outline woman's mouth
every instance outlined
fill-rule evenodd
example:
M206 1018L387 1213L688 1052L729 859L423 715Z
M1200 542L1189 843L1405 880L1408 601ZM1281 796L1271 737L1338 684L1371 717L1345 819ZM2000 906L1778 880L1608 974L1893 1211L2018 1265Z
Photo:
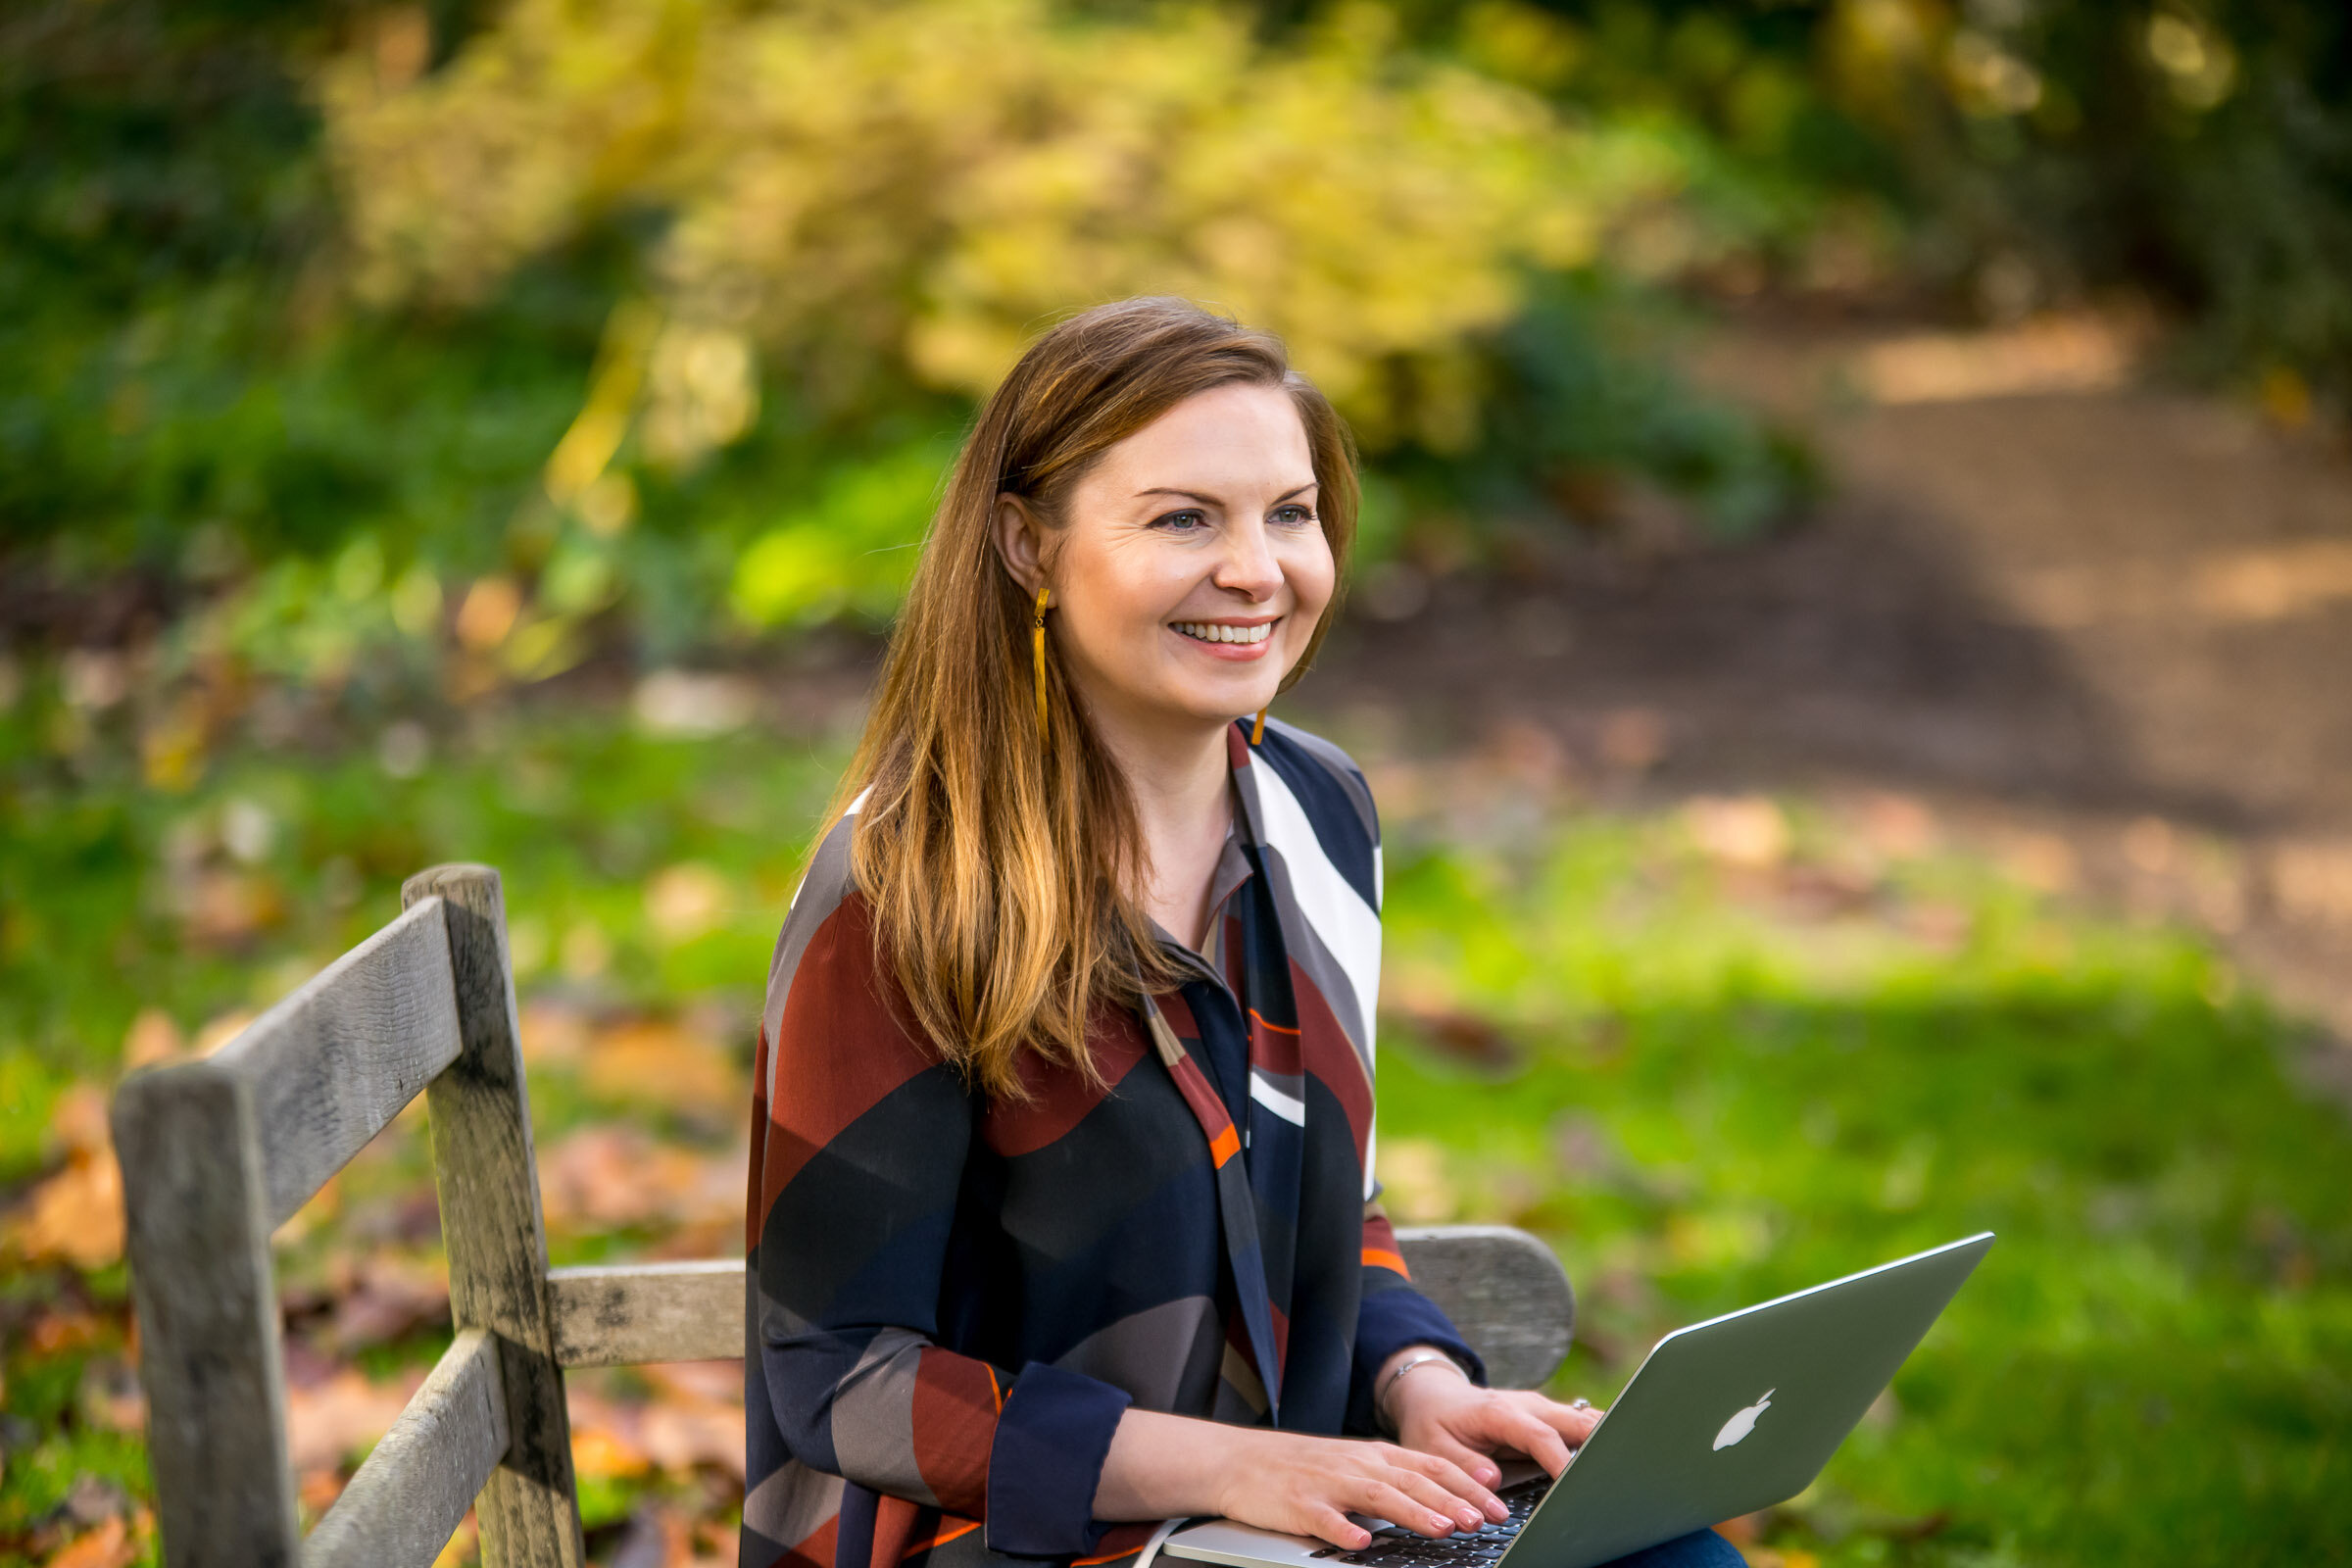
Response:
M1178 633L1201 642L1220 644L1253 645L1264 642L1273 629L1274 622L1268 621L1250 625L1239 625L1214 622L1177 622L1170 625Z

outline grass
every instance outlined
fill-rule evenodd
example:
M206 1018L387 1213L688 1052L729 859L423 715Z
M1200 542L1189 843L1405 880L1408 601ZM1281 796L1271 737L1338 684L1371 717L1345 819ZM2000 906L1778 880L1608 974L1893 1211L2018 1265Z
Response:
M2341 1106L2299 1089L2289 1069L2305 1039L2191 937L2052 903L1957 852L1876 853L1831 811L1797 804L1792 851L1752 865L1708 856L1678 812L1566 815L1516 854L1392 824L1382 1169L1401 1217L1518 1222L1555 1242L1581 1291L1580 1340L1560 1386L1605 1398L1663 1330L1984 1227L2002 1240L1884 1402L1808 1494L1758 1524L1756 1561L1839 1563L2345 1562L2352 1545L2352 1141ZM99 737L63 759L29 701L0 722L0 1192L21 1193L57 1164L51 1118L71 1085L113 1079L134 1017L156 1008L180 1032L266 1003L393 912L400 876L436 858L486 858L505 869L524 996L609 1010L715 1009L737 1062L748 1062L748 1018L839 744L746 732L696 741L648 736L607 713L555 710L450 728L415 777L387 775L374 737L220 756L187 794L154 792ZM122 1271L12 1266L0 1299L9 1456L0 1486L0 1563L86 1470L144 1488L135 1442L88 1422L83 1364L122 1352ZM737 1133L534 1067L543 1148L570 1127L631 1117L664 1140L720 1148ZM561 1240L568 1258L656 1242L651 1233ZM365 1178L389 1191L422 1179L413 1147ZM621 1519L642 1483L596 1480L600 1514ZM368 1352L369 1365L431 1353L430 1333ZM334 1241L333 1217L285 1253L291 1271Z

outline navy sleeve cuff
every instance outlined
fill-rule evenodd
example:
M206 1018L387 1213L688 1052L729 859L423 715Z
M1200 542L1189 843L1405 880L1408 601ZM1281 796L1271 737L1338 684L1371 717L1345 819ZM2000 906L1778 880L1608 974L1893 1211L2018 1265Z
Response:
M1427 1345L1445 1351L1462 1364L1474 1383L1485 1386L1488 1378L1483 1360L1468 1346L1443 1311L1432 1301L1408 1286L1398 1285L1365 1294L1359 1308L1347 1426L1349 1431L1369 1434L1380 1430L1374 1403L1374 1383L1382 1366L1398 1350L1412 1345Z
M1021 1370L1000 1415L991 1449L987 1483L986 1545L993 1551L1027 1556L1070 1556L1090 1551L1109 1526L1093 1520L1093 1503L1112 1435L1131 1398L1125 1392L1092 1377L1033 1361Z

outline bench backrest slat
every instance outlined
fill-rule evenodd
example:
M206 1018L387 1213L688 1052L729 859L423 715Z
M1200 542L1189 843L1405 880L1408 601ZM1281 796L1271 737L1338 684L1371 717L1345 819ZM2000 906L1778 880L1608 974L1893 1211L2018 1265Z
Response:
M445 922L436 904L413 906L279 1003L211 1058L250 1084L261 1136L270 1225L282 1224L459 1055L458 1007Z
M1529 1388L1542 1386L1561 1364L1571 1340L1575 1305L1566 1273L1552 1251L1533 1236L1505 1226L1399 1228L1398 1243L1416 1286L1442 1309L1486 1361L1494 1387ZM748 1306L745 1263L733 1259L576 1267L553 1271L557 1357L565 1368L732 1357L743 1351Z
M303 1568L430 1568L509 1447L510 1436L498 1365L497 1342L479 1329L461 1331L421 1388L303 1544Z

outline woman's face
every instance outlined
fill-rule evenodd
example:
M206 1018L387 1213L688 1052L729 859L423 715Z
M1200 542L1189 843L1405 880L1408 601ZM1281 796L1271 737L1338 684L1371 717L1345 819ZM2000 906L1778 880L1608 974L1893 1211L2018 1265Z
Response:
M1290 395L1279 387L1234 384L1194 396L1111 448L1072 489L1064 526L1051 536L1045 577L1038 576L1038 532L1016 505L999 507L1000 546L1030 591L1051 582L1054 650L1094 712L1117 724L1215 725L1265 707L1304 651L1335 585L1334 561L1319 519L1317 487L1307 438Z

